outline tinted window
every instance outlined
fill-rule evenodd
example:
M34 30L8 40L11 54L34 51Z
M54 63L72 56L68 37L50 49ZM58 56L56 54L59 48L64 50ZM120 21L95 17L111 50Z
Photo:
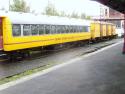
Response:
M69 26L69 30L71 34L73 32L72 27L73 26Z
M39 25L39 32L40 36L42 34L44 34L44 25Z
M65 33L65 26L61 26L61 33Z
M57 31L58 34L61 33L61 26L59 24L57 27L56 25Z
M50 34L50 25L45 25L45 34Z
M65 32L68 33L69 33L69 29L68 26L65 26Z
M67 33L67 26L65 24L64 29L64 33Z
M80 32L80 29L78 25L77 28L77 32Z
M74 26L74 32L78 32L77 26Z
M72 26L73 30L74 34L75 32L75 26Z
M83 32L89 32L89 26L83 26Z
M40 26L36 25L31 25L31 31L32 35L37 35L38 33L38 27Z
M13 32L13 36L21 36L21 25L13 25L12 28Z
M30 25L23 25L23 34L24 36L31 35L31 30Z
M85 28L82 26L79 27L80 31L81 32L85 31Z
M51 34L56 34L56 26L52 25L51 26Z

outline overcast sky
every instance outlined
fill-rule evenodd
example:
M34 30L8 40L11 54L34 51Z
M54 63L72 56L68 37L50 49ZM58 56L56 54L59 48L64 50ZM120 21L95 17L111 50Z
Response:
M95 16L100 14L100 4L96 2L88 0L25 0L27 3L31 8L31 10L34 10L38 13L44 12L43 11L47 5L48 3L49 2L50 2L55 5L56 9L59 11L63 11L67 13L70 13L74 11L75 12L80 13L84 13L88 15L92 15ZM0 0L0 8L4 7L7 11L9 7L9 0ZM11 4L13 0L10 0Z

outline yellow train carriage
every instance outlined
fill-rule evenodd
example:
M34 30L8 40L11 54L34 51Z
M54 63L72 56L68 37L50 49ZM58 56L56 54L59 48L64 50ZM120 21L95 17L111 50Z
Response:
M101 34L100 31L100 23L96 22L92 22L91 25L90 31L91 29L91 35L92 39L99 38Z
M98 38L102 37L115 35L115 26L112 24L101 22L101 23L97 21L93 22L85 20L71 19L63 17L56 17L52 16L52 17L38 15L36 16L32 14L22 13L24 14L15 13L13 14L9 14L5 16L0 18L0 28L1 26L0 31L2 31L2 33L0 33L0 45L0 49L3 49L5 51L11 51L25 49L36 47L45 46L50 45L63 43L77 41L82 40L86 40Z
M45 17L44 15L43 20L41 16L37 16L27 15L26 17L22 14L19 15L14 15L17 17L13 17L13 15L10 15L8 19L8 17L4 17L2 20L3 24L3 47L4 51L11 51L15 50L24 49L35 47L44 46L55 44L63 43L67 42L71 42L75 41L91 39L91 33L89 30L90 24L89 22L87 23L83 21L79 21L79 23L73 19L71 20L70 18L70 20L66 18L59 18L59 19L55 17L49 18L51 17ZM31 19L35 19L34 21ZM44 19L46 18L47 20ZM56 22L54 21L57 20Z

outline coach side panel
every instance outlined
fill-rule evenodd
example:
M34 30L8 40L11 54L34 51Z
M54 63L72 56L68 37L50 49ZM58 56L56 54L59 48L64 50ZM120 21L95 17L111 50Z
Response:
M68 42L70 42L82 40L86 40L91 38L91 34L90 32L82 31L81 31L77 33L75 32L76 33L71 33L55 34L49 34L41 35L37 35L21 36L23 35L19 36L13 36L12 31L13 33L12 29L12 25L9 19L5 19L5 25L6 29L5 30L6 32L4 34L4 40L5 38L4 45L4 50L7 51L11 51L15 50L24 49L36 47L51 45L56 44Z

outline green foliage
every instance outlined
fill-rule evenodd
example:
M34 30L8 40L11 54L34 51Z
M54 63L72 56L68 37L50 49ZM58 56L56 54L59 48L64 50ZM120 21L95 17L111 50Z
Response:
M67 17L81 19L91 19L91 17L90 16L86 16L85 13L83 13L80 15L77 14L79 13L73 12L72 11L71 16L70 14L66 14L64 11L58 12L54 5L49 2L48 3L48 4L45 9L44 11L45 12L41 14L45 15L56 16Z
M64 11L61 11L60 15L58 16L66 17L67 16Z
M92 18L90 16L86 16L86 19L90 20Z
M56 9L54 5L52 4L48 4L45 9L45 13L43 14L48 15L55 16L59 16L59 14Z
M86 17L85 13L82 13L81 15L81 19L86 19Z
M30 7L28 6L27 5L25 1L23 0L13 0L13 4L11 5L10 6L10 11L23 12L30 12Z
M74 18L79 18L81 17L77 14L79 13L72 12L71 16L69 17Z

